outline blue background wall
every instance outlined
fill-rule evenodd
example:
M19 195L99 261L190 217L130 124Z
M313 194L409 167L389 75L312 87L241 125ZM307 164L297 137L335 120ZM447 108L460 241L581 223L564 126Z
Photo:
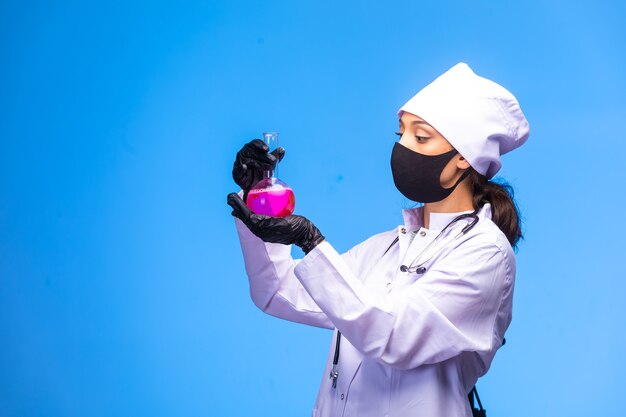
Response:
M237 189L230 176L234 154L245 142L267 130L278 130L287 153L280 176L296 190L297 212L312 219L337 249L345 250L369 236L400 224L400 209L408 204L393 186L388 161L397 125L396 109L427 83L458 61L468 62L476 72L501 83L516 94L532 126L531 138L525 146L505 157L501 175L514 185L525 217L526 237L519 250L514 320L490 373L478 383L490 416L622 416L626 342L623 194L626 38L624 5L617 1L422 2L170 1L79 2L67 1L2 1L0 12L0 416L293 416L310 414L332 334L264 316L250 301L239 246L225 195Z

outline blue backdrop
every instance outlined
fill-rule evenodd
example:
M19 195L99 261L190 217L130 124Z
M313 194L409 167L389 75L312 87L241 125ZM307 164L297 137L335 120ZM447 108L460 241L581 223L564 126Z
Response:
M526 240L520 245L513 323L489 373L478 384L490 416L622 416L626 314L623 300L625 292L623 196L626 36L623 1L399 1L391 3L368 1L144 1L88 2L66 1L3 1L0 6L0 416L287 416L310 415L332 333L266 317L251 303L240 250L225 195L237 189L230 176L234 154L245 142L267 130L279 130L286 153L280 176L296 190L297 212L313 220L338 250L346 250L373 234L401 223L400 209L409 203L394 189L389 166L399 106L435 77L459 61L466 61L477 73L498 81L516 94L532 126L527 145L505 157L501 175L513 185L524 216Z

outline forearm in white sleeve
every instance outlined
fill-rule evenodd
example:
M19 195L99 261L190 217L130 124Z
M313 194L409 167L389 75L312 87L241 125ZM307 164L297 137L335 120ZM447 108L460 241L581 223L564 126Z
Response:
M333 324L310 296L295 276L294 268L301 260L294 260L291 255L291 245L266 243L251 233L241 220L235 218L236 227L238 232L250 286L250 294L254 304L266 313L287 320L324 328L335 329Z
M487 367L500 344L504 332L510 321L510 296L514 266L499 249L492 245L475 245L468 243L457 248L455 256L447 261L443 260L440 269L433 269L408 287L396 293L375 293L355 277L342 258L331 246L324 241L306 256L295 268L295 274L318 305L354 347L366 355L385 364L403 369L411 369L426 363L440 362L466 351L477 352Z

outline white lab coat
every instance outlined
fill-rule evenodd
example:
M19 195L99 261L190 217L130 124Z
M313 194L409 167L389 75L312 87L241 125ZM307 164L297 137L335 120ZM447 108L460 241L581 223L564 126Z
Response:
M241 221L236 220L253 302L264 312L280 318L319 327L338 330L342 333L337 387L333 388L329 377L335 346L333 337L313 414L320 417L402 417L411 416L442 417L471 416L467 395L479 377L487 371L510 323L515 272L515 258L508 240L491 220L491 207L487 203L479 212L479 222L465 235L453 240L467 221L460 221L436 243L437 253L427 264L428 270L422 275L400 271L400 266L409 264L458 213L435 213L430 216L430 229L422 228L422 208L403 210L405 224L394 229L374 236L341 255L325 240L299 261L291 258L291 246L263 242L251 233ZM383 254L397 235L400 241Z

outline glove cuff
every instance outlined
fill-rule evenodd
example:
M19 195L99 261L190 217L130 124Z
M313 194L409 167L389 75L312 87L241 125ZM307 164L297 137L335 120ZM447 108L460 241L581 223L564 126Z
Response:
M319 244L325 240L325 237L319 233L319 230L318 233L315 237L314 239L304 242L301 246L301 248L305 254L306 255L307 254L312 250Z

